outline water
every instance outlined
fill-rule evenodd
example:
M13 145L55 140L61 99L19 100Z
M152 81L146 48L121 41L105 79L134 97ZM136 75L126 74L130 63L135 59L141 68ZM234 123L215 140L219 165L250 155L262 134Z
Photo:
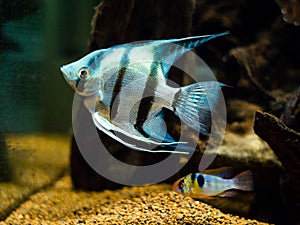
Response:
M78 1L72 4L72 10L65 1L63 5L60 1L27 1L27 4L32 4L32 11L26 11L29 6L20 4L18 1L9 1L11 5L8 3L1 3L2 11L6 11L13 7L15 7L6 18L2 18L1 37L1 60L0 65L2 77L0 85L1 92L0 93L1 102L0 115L0 131L16 133L43 131L50 132L66 132L70 127L70 107L72 100L72 91L67 88L63 80L59 70L60 66L68 61L86 53L89 34L90 22L95 4L91 1ZM80 13L81 17L76 13L77 9ZM19 14L24 15L20 18Z
M69 138L71 131L71 108L73 92L66 84L59 69L61 65L65 64L87 53L91 19L94 12L93 8L100 2L95 0L64 1L54 0L12 0L8 1L0 1L0 121L0 218L6 215L2 210L12 208L18 202L12 202L13 194L4 190L15 190L7 187L17 187L21 185L24 195L21 199L36 189L45 185L63 172L68 164ZM8 197L10 206L2 205Z
M277 5L281 1L197 1L196 5L193 0L183 1L108 1L112 4L104 10L112 18L103 22L106 26L97 27L103 37L99 43L93 40L91 46L95 49L138 40L173 38L218 33L229 30L231 35L208 43L197 49L197 53L219 75L218 80L230 86L223 88L228 112L228 129L222 151L215 160L213 167L231 166L240 171L251 169L254 173L255 189L254 201L240 198L208 202L218 208L232 214L224 216L211 210L204 205L202 209L209 209L210 216L199 209L202 204L198 202L199 208L191 211L193 200L188 203L183 197L176 197L171 190L167 196L163 192L168 186L156 192L148 187L141 188L149 198L147 209L153 206L153 201L160 206L172 207L176 201L175 208L165 212L156 209L155 215L168 219L166 212L171 217L177 215L176 210L181 213L188 207L189 212L193 213L193 222L199 221L193 212L201 214L207 223L212 223L214 216L235 219L233 215L247 213L250 218L281 224L293 224L288 221L293 215L298 219L299 194L295 190L300 185L292 185L290 189L282 185L284 171L271 149L257 137L253 132L254 111L258 109L280 117L287 102L299 85L299 26L295 26L299 17L298 3L284 2L284 7ZM39 189L47 186L65 173L69 165L71 126L71 108L73 93L64 80L59 69L61 65L66 64L86 55L94 8L101 0L5 0L0 0L0 221ZM22 221L22 217L36 211L31 218L37 218L45 211L56 216L54 220L64 221L68 216L56 217L63 211L72 215L72 221L82 214L92 219L103 214L106 219L115 218L115 204L125 208L119 201L124 195L125 191L103 191L104 196L99 193L73 192L70 178L67 174L65 187L70 197L61 190L62 186L54 186L61 199L57 202L53 196L53 189L47 189L47 194L31 208L24 204L24 211L15 211L11 218ZM79 187L98 189L106 180L93 175L94 171L88 167L74 144L73 148L71 173L73 181ZM138 205L146 198L135 189L126 188L133 194L129 204ZM291 116L291 127L299 132L299 104ZM185 175L197 170L200 156L195 155L194 160L187 164ZM120 151L115 154L122 159L143 162L139 157L134 158ZM94 201L95 216L86 206L88 200ZM173 70L174 81L183 81L188 83L188 79L180 77ZM281 15L280 7L287 12L294 7L289 16ZM185 213L177 217L179 223L188 218ZM147 215L143 209L135 208L141 216ZM46 204L53 198L53 209ZM247 66L254 70L248 75ZM113 143L110 148L120 148ZM112 201L113 192L118 196ZM99 202L93 195L99 194ZM151 154L149 161L155 161ZM127 221L118 215L117 219ZM229 58L228 52L235 53ZM108 181L103 187L110 186ZM273 133L265 129L268 135ZM162 201L154 196L161 196ZM148 155L144 159L148 163ZM299 171L295 166L298 175Z

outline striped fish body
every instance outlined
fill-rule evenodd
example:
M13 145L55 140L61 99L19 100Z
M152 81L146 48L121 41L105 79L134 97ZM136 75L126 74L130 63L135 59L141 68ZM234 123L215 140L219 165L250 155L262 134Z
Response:
M209 171L205 171L201 173L192 173L180 179L173 184L173 188L175 191L190 197L199 199L203 198L207 198L213 196L218 196L218 195L222 197L227 195L221 195L229 190L236 189L236 190L251 191L253 190L253 180L251 171L246 171L240 174L235 177L229 179L230 173L228 173L227 167L215 170L216 171L220 172L219 174L215 173L213 169ZM213 175L209 173L213 171Z
M192 37L179 39L152 41L143 43L124 44L105 49L99 50L91 53L79 60L62 67L60 67L65 79L72 88L80 95L85 96L96 101L94 105L87 101L86 105L93 117L95 125L102 131L121 143L136 150L147 151L153 151L148 149L138 147L134 144L128 143L115 135L115 131L123 134L135 140L152 144L168 146L177 146L182 143L177 142L167 133L165 124L163 120L163 113L162 108L166 108L173 111L181 120L194 129L203 133L208 133L207 114L215 105L218 100L221 84L214 81L210 81L197 83L184 87L173 88L166 84L168 72L173 63L184 53L213 38L227 34L222 32L222 34ZM207 95L212 96L208 104ZM182 145L182 148L188 149ZM202 114L201 111L207 112Z

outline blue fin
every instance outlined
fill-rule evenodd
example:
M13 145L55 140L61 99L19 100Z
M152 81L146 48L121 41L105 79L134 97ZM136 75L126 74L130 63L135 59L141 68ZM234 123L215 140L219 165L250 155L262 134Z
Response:
M162 110L157 111L159 112L154 113L148 117L148 119L144 122L143 126L143 130L152 138L159 142L175 142L174 138L169 134L168 135L167 130L163 117L164 117L163 112Z
M239 174L233 178L235 185L235 189L246 191L253 191L253 176L251 171L249 170L248 170Z
M229 33L227 30L226 32L215 34L210 35L196 36L189 37L178 39L173 39L167 40L174 43L177 43L181 45L189 50L190 50L212 39L222 36L228 35Z
M165 143L175 143L167 146L170 147L188 151L193 151L196 149L179 142L176 142L174 139L167 131L164 120L164 114L162 109L161 109L151 115L150 115L143 125L143 129L148 136L158 142L162 142L161 143L162 146L166 147Z
M222 168L214 169L210 169L199 172L199 173L204 174L212 175L217 176L221 178L226 179L232 178L233 171L232 167L220 167Z
M191 50L208 41L215 38L229 34L229 32L224 32L218 34L199 36L188 37L179 39L162 40L153 42L153 46L157 46L157 49L156 47L154 53L156 56L156 58L160 59L162 65L163 73L167 78L167 74L172 64L185 53L190 50Z
M221 91L221 87L224 84L214 81L205 81L196 83L180 88L180 91L177 92L174 98L173 105L175 113L182 121L192 128L201 133L207 135L209 134L209 128L211 116L211 112L215 107L218 101Z

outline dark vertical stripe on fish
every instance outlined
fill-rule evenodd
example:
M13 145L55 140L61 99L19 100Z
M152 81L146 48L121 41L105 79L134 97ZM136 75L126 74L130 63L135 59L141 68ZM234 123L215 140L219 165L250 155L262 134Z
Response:
M110 105L110 119L113 120L116 116L118 111L118 107L120 103L120 96L119 94L121 90L122 84L123 79L126 72L126 66L127 66L129 62L129 58L128 55L130 51L127 47L120 61L120 68L118 72L117 79L114 86L113 91L112 97Z
M194 173L192 173L191 176L191 180L193 183L196 177L196 174Z
M205 182L205 179L204 178L200 173L197 177L197 182L200 188L201 187L202 188Z
M134 126L140 133L147 137L150 136L145 133L145 132L142 127L149 115L149 113L153 104L156 89L158 84L157 75L160 64L156 61L154 60L151 65L150 68L150 73L148 77L142 97L139 107L136 120L136 124Z
M176 115L177 111L177 109L176 111L177 106L180 101L180 97L182 93L181 94L181 89L180 89L175 93L174 98L172 104L173 110Z
M178 187L181 192L184 193L183 190L184 192L184 179L181 179L178 184Z

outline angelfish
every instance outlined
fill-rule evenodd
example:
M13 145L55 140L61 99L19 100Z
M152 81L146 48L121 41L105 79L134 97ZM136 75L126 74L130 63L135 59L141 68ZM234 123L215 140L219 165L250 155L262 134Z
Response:
M182 178L176 181L173 185L173 190L186 196L198 199L206 199L210 198L214 196L225 197L232 197L237 193L233 190L252 191L253 189L253 179L252 172L249 170L243 172L239 174L232 178L232 168L228 167L223 167L218 169L206 170L202 172L194 173L189 174Z
M72 63L60 67L66 81L79 95L85 98L85 105L91 114L97 128L124 145L136 150L152 152L176 152L165 150L154 150L138 146L136 143L145 143L181 149L185 151L190 151L187 143L175 141L173 137L167 133L164 118L163 108L173 111L184 123L198 131L205 134L209 134L209 121L210 111L216 106L220 93L222 84L216 81L208 81L195 83L187 86L174 88L167 85L166 81L170 68L175 61L185 53L211 39L228 34L227 32L219 34L189 37L180 39L162 40L116 45L110 48L95 51ZM135 144L121 138L119 133L134 140Z

